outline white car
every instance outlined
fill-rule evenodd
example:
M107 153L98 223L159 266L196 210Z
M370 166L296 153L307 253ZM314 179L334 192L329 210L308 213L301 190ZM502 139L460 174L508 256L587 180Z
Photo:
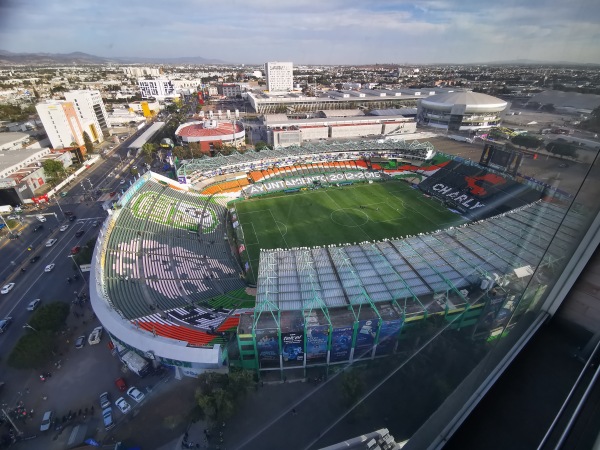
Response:
M2 288L0 291L2 294L6 294L8 293L14 288L15 284L16 283L10 283L6 285L2 287Z
M57 239L50 239L46 242L45 246L48 247L50 247L54 245L57 241Z
M62 226L58 229L62 232L66 231L69 227L69 225L67 224Z
M145 398L145 395L135 387L132 386L127 390L127 394L134 400L139 403L140 402Z
M42 215L36 215L36 219L41 222L45 222L48 220Z
M126 184L124 183L126 182L125 179L121 179L120 181L120 185Z
M46 273L50 272L54 269L55 265L56 264L52 263L48 265L47 265L44 270Z
M88 341L89 345L93 345L98 344L101 340L102 335L103 331L103 328L104 327L100 326L95 328L94 329L91 333L88 338Z
M36 299L32 301L31 301L28 306L27 309L29 311L34 311L39 305L41 301L41 299Z
M122 397L120 397L120 398L116 400L115 404L120 411L124 414L127 414L131 409L131 407L129 403Z

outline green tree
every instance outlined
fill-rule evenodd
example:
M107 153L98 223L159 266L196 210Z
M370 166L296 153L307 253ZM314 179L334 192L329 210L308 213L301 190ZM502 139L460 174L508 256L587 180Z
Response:
M527 148L538 148L542 144L542 140L534 136L529 135L525 134L522 134L511 137L511 142L516 145Z
M266 142L262 141L257 141L254 146L256 151L260 151L265 149L269 149L269 147Z
M191 155L191 152L187 149L181 146L174 146L172 150L173 155L179 159L179 160L186 159L190 159Z
M156 144L150 143L144 143L141 149L144 156L144 159L147 164L151 163L153 159L153 155L156 150Z
M201 157L203 155L200 149L200 144L197 142L190 142L188 145L188 149L190 150L191 154L192 157L197 158Z
M49 363L53 351L55 347L55 338L53 333L49 332L28 330L17 342L8 357L8 365L15 368L22 369L40 369Z
M42 162L42 167L45 173L49 178L57 180L64 174L65 170L64 166L62 162L57 160L46 160Z
M564 142L558 142L554 141L547 144L545 149L551 153L552 153L561 157L570 157L574 159L578 158L577 148L571 144Z
M36 310L34 314L29 321L29 324L38 331L59 331L64 325L70 309L68 304L61 302L54 302L42 306Z
M84 143L87 153L90 154L94 152L94 146L87 132L84 131L83 134Z

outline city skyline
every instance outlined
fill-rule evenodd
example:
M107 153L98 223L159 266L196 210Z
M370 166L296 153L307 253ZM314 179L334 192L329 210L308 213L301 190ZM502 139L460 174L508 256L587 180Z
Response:
M38 0L12 1L0 3L0 48L15 52L67 53L79 51L102 57L136 57L157 58L200 57L232 63L258 64L267 61L292 61L296 64L371 64L375 63L460 64L511 61L523 59L547 62L600 63L600 32L597 25L600 14L600 4L591 0L579 0L575 5L553 0L529 2L526 6L511 0L503 0L490 4L451 0L435 0L416 3L404 1L383 0L370 5L355 1L332 0L324 4L301 0L290 4L266 0L258 0L249 4L235 0L225 5L221 3L201 6L189 0L179 0L166 9L163 3L148 1L139 4L121 3L111 0L97 4L75 4L49 3Z

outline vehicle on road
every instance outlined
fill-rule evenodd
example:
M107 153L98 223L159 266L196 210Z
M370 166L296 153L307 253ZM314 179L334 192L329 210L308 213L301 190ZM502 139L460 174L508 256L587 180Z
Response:
M103 410L111 405L111 403L108 397L108 392L103 392L105 393L100 394L99 399L100 405Z
M124 180L126 179L121 179L119 184L122 185L124 185L126 181Z
M103 414L103 420L105 428L107 431L111 429L115 426L112 416L112 408L108 407L103 410L102 416Z
M94 329L91 333L88 338L88 343L89 345L93 345L98 344L101 340L102 335L103 331L103 328L104 327L100 326L95 328Z
M30 259L30 263L32 263L32 264L36 262L41 258L39 257L41 256L37 255L35 256Z
M97 227L98 225L98 221L94 221L92 224L93 227Z
M3 286L1 290L0 291L1 294L6 294L8 293L14 288L15 284L15 283L8 283L7 285Z
M68 217L73 215L73 212L71 211L64 211L64 215Z
M122 397L121 397L114 403L117 407L123 414L127 414L131 409L131 407L129 403Z
M44 413L40 429L41 432L49 430L52 424L54 418L54 414L52 411L48 411Z
M36 219L41 222L45 222L48 220L42 215L36 215Z
M81 249L81 247L80 246L76 246L72 248L70 253L72 254L70 255L75 255L79 253Z
M31 301L28 306L27 309L29 311L34 311L39 305L41 301L41 299L36 299L32 301Z
M47 272L51 272L54 269L55 265L56 264L53 263L49 264L45 267L44 272L49 273Z
M12 321L12 317L5 317L4 319L0 320L0 333L4 333Z
M80 230L76 232L75 235L77 237L81 237L85 232L85 230Z
M45 243L46 247L50 247L54 245L57 241L57 239L50 239Z
M33 232L36 232L44 228L43 224L40 224L35 227L34 226Z
M64 198L65 197L68 195L68 192L62 192L61 191L60 196Z
M121 392L125 392L127 389L127 385L125 380L123 379L125 378L119 378L115 380L115 384L119 390Z
M69 226L70 225L66 224L62 226L58 229L62 232L66 231L69 227Z
M71 222L75 221L77 218L77 216L73 215L71 216L70 216L68 220Z
M75 342L75 347L76 349L80 349L84 347L85 343L85 336L82 335L77 338Z
M145 396L140 390L135 387L131 386L127 391L127 395L137 402L138 403L142 401L145 397Z

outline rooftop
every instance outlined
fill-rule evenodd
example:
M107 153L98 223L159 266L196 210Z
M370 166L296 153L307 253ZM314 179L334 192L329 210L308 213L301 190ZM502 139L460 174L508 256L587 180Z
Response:
M206 127L205 123L195 123L188 125L184 124L177 130L176 134L182 137L201 137L212 136L216 137L221 136L231 136L234 132L238 133L242 131L242 127L240 125L227 121L218 121L216 127Z

